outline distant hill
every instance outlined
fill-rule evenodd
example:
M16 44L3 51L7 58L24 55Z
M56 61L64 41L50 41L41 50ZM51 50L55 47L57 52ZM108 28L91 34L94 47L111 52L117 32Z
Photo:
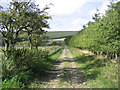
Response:
M50 31L46 33L46 37L47 36L51 39L63 38L68 36L72 36L78 33L78 31Z

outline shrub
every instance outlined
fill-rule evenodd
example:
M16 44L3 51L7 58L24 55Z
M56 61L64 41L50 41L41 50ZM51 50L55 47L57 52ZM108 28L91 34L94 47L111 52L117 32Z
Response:
M20 49L16 49L12 50L14 49L7 51L10 53L11 53L7 61L5 60L5 56L2 56L3 60L2 70L3 78L2 76L3 80L3 88L6 87L13 87L18 88L16 87L20 86L23 87L24 84L26 87L27 83L28 85L29 79L30 78L34 79L34 76L38 75L42 75L49 70L51 65L49 61L48 63L48 52L46 51L38 50L34 49L32 50L24 48ZM15 78L14 82L15 81L13 84L13 78L14 80ZM22 82L23 85L21 86L21 84ZM14 86L9 86L12 85Z

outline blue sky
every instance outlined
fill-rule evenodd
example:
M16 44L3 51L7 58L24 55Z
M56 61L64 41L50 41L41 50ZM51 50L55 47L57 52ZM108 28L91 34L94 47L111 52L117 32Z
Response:
M53 5L50 6L50 10L48 11L51 16L52 16L52 20L49 21L50 27L52 29L48 29L48 31L77 31L81 30L83 25L87 23L88 21L92 21L92 17L96 11L97 7L100 11L100 13L104 14L107 9L107 5L109 4L110 0L34 0L36 4L39 4L40 6L40 8L42 8L46 5L49 5L51 3L55 5L51 6ZM1 1L0 4L1 5L5 7L7 6L8 0Z

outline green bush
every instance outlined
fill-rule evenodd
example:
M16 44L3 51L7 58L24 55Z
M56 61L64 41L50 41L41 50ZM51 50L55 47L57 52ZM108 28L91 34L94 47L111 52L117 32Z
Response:
M14 80L14 79L7 80L5 79L2 84L2 88L19 88L20 84L19 82Z
M12 54L9 54L9 56L8 60L5 60L5 56L2 56L3 63L2 67L2 71L3 77L2 75L3 83L3 88L6 87L10 86L11 88L10 84L11 86L11 82L12 84L14 86L12 87L16 87L20 86L20 83L24 84L21 86L23 87L23 85L25 85L25 87L28 83L30 78L33 79L35 78L33 77L40 75L38 76L43 75L50 70L51 64L48 60L48 52L46 51L38 50L34 49L30 50L30 49L23 48L21 49L10 49L8 52ZM13 83L12 82L12 81L14 77L15 79L15 83Z
M5 68L9 71L16 71L13 73L17 72L16 73L18 72L25 71L29 70L33 68L35 64L38 64L39 62L44 63L44 61L46 61L48 56L48 52L39 50L38 51L35 49L32 50L24 48L23 49L11 50L10 52L11 54L8 60L6 62L3 58L3 68Z
M15 75L14 75L9 79L10 78L5 78L4 82L3 80L2 88L24 88L28 82L30 77L31 76L27 73L29 72L20 72L19 74Z

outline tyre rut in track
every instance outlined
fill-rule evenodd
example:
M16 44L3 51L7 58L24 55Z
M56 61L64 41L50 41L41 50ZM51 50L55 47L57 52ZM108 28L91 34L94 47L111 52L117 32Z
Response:
M43 79L41 83L40 81L41 85L40 83L40 88L88 88L90 87L86 86L86 79L80 69L74 61L74 59L73 59L71 54L69 50L70 49L64 49L60 57L59 62L56 66L55 64L53 71L52 69L51 72L49 76L50 77L44 78ZM68 72L69 72L66 76L65 78L64 78L62 70L65 68L63 67L67 67ZM61 80L64 80L64 82L61 82ZM67 61L67 66L66 64Z

